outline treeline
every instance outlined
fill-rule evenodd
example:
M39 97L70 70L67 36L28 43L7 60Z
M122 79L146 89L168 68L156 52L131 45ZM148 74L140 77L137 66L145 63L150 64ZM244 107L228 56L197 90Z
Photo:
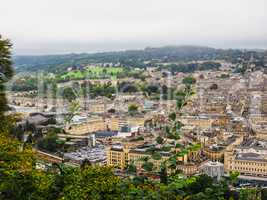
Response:
M211 61L206 61L208 62L198 63L189 63L177 64L163 65L159 67L162 69L167 69L171 71L173 73L178 72L189 73L193 73L195 71L200 70L198 71L211 70L218 70L221 65L220 63Z
M111 52L88 54L85 53L81 54L49 55L50 56L15 56L14 61L15 67L17 71L35 71L42 70L52 72L59 72L73 66L84 66L93 63L111 63L115 64L118 63L122 66L143 68L148 66L152 66L156 63L161 62L185 62L201 60L212 60L216 59L223 60L234 63L240 63L244 61L248 61L251 57L259 61L266 62L264 60L266 53L262 51L246 51L231 49L227 49L227 50L196 46L165 46L167 47L155 48L147 48L143 50L131 50L115 52Z
M26 75L27 76L19 77L17 79L10 83L10 89L13 91L19 92L26 91L31 91L36 90L38 89L37 78L36 76Z

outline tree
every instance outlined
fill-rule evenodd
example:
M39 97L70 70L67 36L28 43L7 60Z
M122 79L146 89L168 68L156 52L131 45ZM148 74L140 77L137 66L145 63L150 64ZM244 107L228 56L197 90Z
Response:
M160 160L162 158L160 153L156 152L154 152L151 157L155 160Z
M162 144L164 140L162 137L158 136L156 139L156 141L158 144Z
M230 171L229 176L230 176L230 180L232 185L236 185L237 184L238 176L241 174L237 171Z
M73 118L73 117L79 113L80 109L80 105L79 101L72 101L68 109L69 113L68 111L68 114L65 119L65 123L69 124Z
M167 184L168 181L167 168L165 164L162 164L160 168L160 173L159 171L160 179L160 183Z
M176 171L178 162L176 156L173 156L169 158L167 164L168 164L167 167L173 171Z
M175 123L176 130L180 130L182 126L185 126L181 123L183 122L177 121Z
M31 171L33 170L35 163L35 157L31 146L27 144L23 144L15 138L11 137L10 134L11 129L15 126L15 121L12 116L3 116L3 121L0 121L1 125L0 136L0 199L28 199L25 194L26 191L31 191L35 187L34 183L31 179Z
M241 189L239 195L239 200L260 200L265 198L262 198L261 191L259 189L255 188L247 188L245 189Z
M69 87L65 87L67 88L64 88L62 94L63 98L69 100L67 101L71 102L77 98L76 92L75 92L73 88Z
M175 121L176 117L176 113L174 112L173 112L169 114L169 119L173 121Z
M133 114L137 112L138 110L138 106L133 104L131 104L130 106L129 104L128 110L129 114Z
M12 78L13 74L14 73L11 64L12 66L11 55L11 49L12 45L9 40L5 39L2 38L0 34L0 117L2 116L7 109L7 101L5 95L5 86L4 84Z
M51 131L47 133L47 135L38 142L38 147L45 150L53 152L55 152L62 148L64 143L63 141L59 140L58 136L56 135L58 134L53 131Z
M81 170L83 170L87 168L88 166L92 166L92 162L91 164L90 160L86 159L84 161L83 159L81 166Z
M176 106L179 111L183 106L184 106L186 97L186 93L184 91L180 90L176 92Z
M10 115L4 115L4 113L7 109L7 102L5 96L5 88L4 84L12 77L13 73L10 50L11 48L11 43L0 36L0 199L29 199L24 197L23 189L33 185L27 178L27 173L31 171L33 168L35 161L31 146L19 142L16 138L12 138L10 134L12 130L15 126L17 120L16 116Z
M191 76L186 76L188 77L185 77L182 81L183 84L188 85L192 85L196 83L196 79L195 78Z
M182 111L181 110L187 103L189 99L194 93L192 89L192 85L195 84L196 81L194 77L188 76L189 77L185 77L182 82L185 86L185 88L176 92L176 107L178 111Z
M210 90L217 90L218 89L218 85L215 83L214 83L210 86Z
M137 169L134 163L135 162L130 162L130 164L128 166L128 172L134 174L136 173Z
M110 113L114 114L116 111L114 108L110 108L108 111L108 113Z
M90 199L98 200L107 199L119 199L120 191L120 187L121 179L117 176L115 176L110 167L97 167L89 166L82 171L77 169L70 171L66 174L64 174L64 186L61 200L62 199L71 200L79 199L83 200Z
M146 161L142 164L142 167L145 171L150 172L153 170L153 166L154 166L152 162Z

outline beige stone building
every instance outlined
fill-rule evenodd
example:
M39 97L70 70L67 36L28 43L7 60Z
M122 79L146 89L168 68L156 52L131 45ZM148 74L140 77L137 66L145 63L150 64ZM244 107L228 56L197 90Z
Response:
M89 107L89 112L100 114L100 113L104 113L106 110L106 104L104 103L94 103L92 104L91 104L87 107Z
M227 172L234 171L238 171L242 175L258 177L267 177L267 141L265 140L260 140L253 138L249 138L251 139L244 140L241 145L234 147L234 149L228 149L225 153L224 159L224 163L225 171Z
M153 163L153 171L157 171L160 169L161 165L163 162L168 160L173 154L166 152L160 152L161 156L161 158L157 160L153 159L153 156L147 152L145 148L138 146L132 145L134 146L123 145L125 146L119 145L113 145L112 147L108 147L106 150L107 156L107 164L111 166L115 166L121 169L125 169L129 163L134 163L135 165L138 170L142 170L142 166L144 162L143 160L145 157L149 158L148 161ZM186 175L192 175L197 173L202 162L200 161L199 160L199 152L201 151L190 151L177 157L177 161L178 161L176 168L176 169L180 170ZM179 152L179 149L177 149L177 152ZM171 170L172 169L167 170L170 172Z
M224 150L226 150L222 147L214 148L205 147L204 149L204 153L207 158L212 161L219 161L223 159L224 155Z
M135 126L144 127L146 121L144 116L112 116L106 120L108 128L113 131L119 131L121 127L125 126L129 126L133 127Z
M99 131L107 130L107 127L104 119L102 118L94 118L92 119L88 119L88 120L84 122L74 123L65 128L65 132L66 132L70 134L78 135L82 135L94 132Z
M136 147L131 147L127 145L123 146L119 145L115 145L106 149L107 157L107 164L111 166L115 166L119 168L124 169L127 167L129 163L134 163L138 170L142 170L142 165L144 161L142 159L146 157L149 158L149 162L153 162L153 168L157 170L159 170L162 163L170 157L170 154L166 153L165 154L161 154L161 158L159 160L151 159L151 154L147 153L145 149Z
M180 119L182 123L188 125L186 126L191 126L198 127L204 129L210 128L212 125L213 119L210 118L205 116L188 116L184 117Z

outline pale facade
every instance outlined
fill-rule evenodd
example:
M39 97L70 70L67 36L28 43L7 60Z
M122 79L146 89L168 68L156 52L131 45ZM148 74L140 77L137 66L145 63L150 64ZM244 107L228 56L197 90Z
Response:
M72 124L67 128L65 130L67 133L77 135L82 135L99 131L107 130L107 127L105 122L104 119L100 118L96 119L91 119L85 122L78 123L74 124Z

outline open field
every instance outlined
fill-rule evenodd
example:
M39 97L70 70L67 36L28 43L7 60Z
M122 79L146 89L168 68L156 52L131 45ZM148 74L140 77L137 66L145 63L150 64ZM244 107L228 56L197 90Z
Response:
M62 79L83 79L87 77L90 78L100 78L108 76L112 78L118 77L116 76L124 71L125 70L121 67L89 67L84 71L77 70L68 72L60 77Z

